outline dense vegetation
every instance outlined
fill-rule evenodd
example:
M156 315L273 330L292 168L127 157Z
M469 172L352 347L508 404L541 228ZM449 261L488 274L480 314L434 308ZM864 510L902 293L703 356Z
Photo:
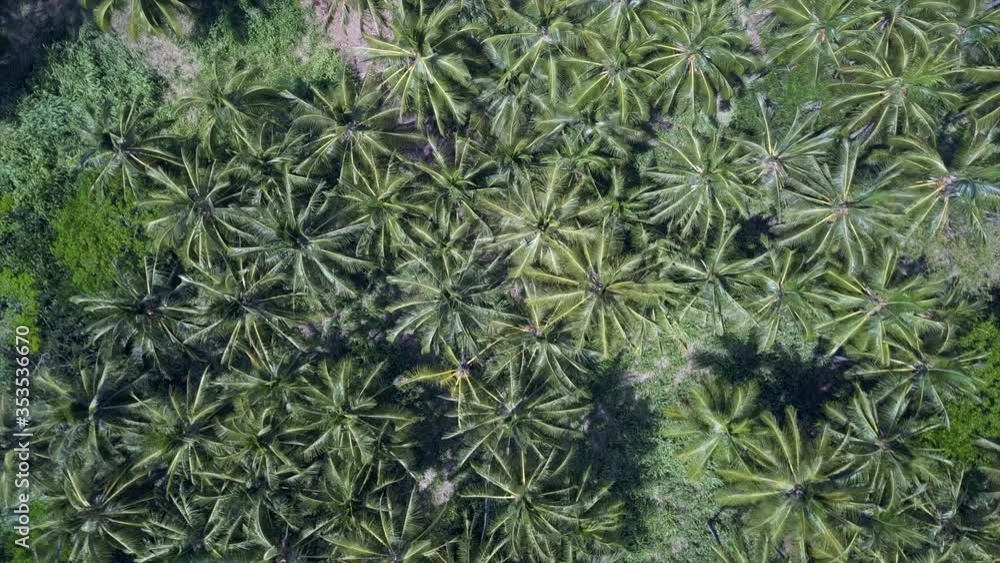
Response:
M397 2L348 2L344 13L368 11L366 72L343 66L295 6L230 6L178 44L198 61L196 77L151 71L134 39L152 31L171 38L200 7L187 1L92 2L97 26L110 30L123 9L125 39L85 26L76 40L56 49L0 130L0 291L5 335L17 323L41 333L42 366L32 386L37 482L44 490L33 555L43 561L756 561L995 561L1000 553L1000 336L986 306L997 275L998 156L994 129L1000 110L1000 9L985 0L947 2L896 0ZM10 505L10 451L1 492Z

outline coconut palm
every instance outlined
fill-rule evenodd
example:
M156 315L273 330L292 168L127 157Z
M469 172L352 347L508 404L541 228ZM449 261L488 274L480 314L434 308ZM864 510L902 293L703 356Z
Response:
M121 10L128 14L128 32L130 37L134 39L141 33L150 32L161 32L168 29L174 33L180 34L182 29L178 16L189 15L195 3L191 0L83 0L83 6L93 10L94 17L101 29L107 30L111 27L112 19L116 11Z
M762 416L766 440L761 443L759 465L745 469L722 470L720 474L730 486L719 498L722 505L749 506L748 528L762 530L772 542L784 542L791 547L796 561L806 561L815 553L838 552L841 557L851 548L849 538L856 530L853 516L865 507L861 493L846 480L853 472L851 460L846 457L846 440L836 438L826 427L813 438L804 437L799 428L795 408L788 407L783 425L769 412Z
M294 190L291 176L287 172L282 186L269 206L257 209L253 215L242 215L234 219L242 235L234 245L231 255L257 258L290 281L293 292L305 294L311 299L319 299L326 289L334 293L353 295L351 275L368 267L368 262L351 255L355 244L354 239L363 227L356 223L352 224L336 207L337 202L321 183L307 190Z
M957 76L954 57L948 52L931 47L923 51L914 51L901 46L892 49L884 57L859 50L850 52L849 58L856 62L840 69L845 81L832 85L838 95L829 109L845 108L851 110L851 116L843 128L844 134L867 143L899 135L911 135L928 136L934 131L944 111L957 108L963 101L963 96L952 88Z
M345 68L334 87L324 90L311 86L312 102L288 92L283 93L284 97L292 101L295 113L291 126L291 131L304 131L310 134L308 144L309 156L300 166L300 171L308 175L323 167L339 169L340 178L357 172L357 160L372 165L374 159L388 155L395 149L409 143L418 142L422 137L399 127L397 108L384 106L381 94L371 79L366 78L359 86Z
M447 256L426 258L415 252L400 267L398 276L390 276L389 281L400 288L405 294L404 300L392 305L388 311L402 313L390 335L390 339L396 339L402 334L410 334L419 338L422 350L438 352L444 349L453 349L461 353L475 353L480 347L489 323L498 313L491 303L496 297L499 258L481 257L481 251L475 245L459 261Z
M205 168L206 155L200 149L183 153L183 169L179 175L170 174L158 168L150 171L149 176L156 188L150 192L140 206L151 210L155 217L146 224L153 242L158 248L174 250L185 262L200 268L208 268L214 257L227 247L232 228L231 222L235 215L239 201L239 194L227 177L227 169L214 160Z
M678 5L666 0L614 0L609 2L587 21L587 25L592 29L610 30L609 37L631 41L647 39L659 35L663 20L677 10Z
M45 560L106 561L116 552L134 555L140 553L145 535L143 531L149 496L146 473L111 467L108 463L91 463L62 471L48 490L48 503L54 513L42 525L36 546Z
M488 230L485 216L479 208L482 204L484 195L491 187L488 177L494 167L482 149L467 138L457 137L448 144L430 142L434 159L432 163L413 162L413 166L420 174L417 191L414 195L414 199L428 202L435 222L445 227L466 222L473 223L476 227Z
M227 176L232 183L240 189L242 202L254 206L262 206L272 201L285 185L286 180L291 182L296 188L303 188L310 185L309 180L304 176L290 172L298 163L297 151L302 141L299 135L280 135L280 129L272 124L265 123L252 132L234 131L235 146L231 148L233 155L227 164Z
M907 346L916 347L921 336L945 333L947 324L931 317L929 313L940 301L941 281L914 275L908 275L900 268L899 259L894 250L887 250L869 274L856 275L830 271L827 276L832 287L828 296L832 319L816 327L820 333L829 335L830 343L828 350L831 354L850 344L855 350L872 358L881 365L887 365L890 360L892 343L897 342Z
M747 51L748 39L744 33L735 29L722 2L715 0L700 0L678 7L662 19L663 32L656 42L656 53L649 58L647 66L658 74L655 85L659 92L655 103L666 114L679 106L714 113L717 97L727 100L734 96L733 82L742 74L754 68L756 63Z
M856 367L855 374L861 378L877 380L879 384L876 396L888 395L901 388L908 392L918 410L925 409L942 416L945 426L951 426L946 406L949 401L973 396L980 381L972 371L975 365L981 358L974 353L969 352L957 354L951 351L947 338L921 338L912 346L892 344L888 365L869 364Z
M1000 33L1000 15L995 6L986 0L958 0L952 3L952 14L934 25L931 30L934 35L947 38L950 44L958 51L961 63L997 65L997 56L991 49L991 45L995 44Z
M302 319L301 309L294 304L303 297L289 289L284 278L272 267L265 266L257 262L236 259L227 263L222 270L182 276L183 282L198 290L198 296L195 302L195 327L185 340L185 344L199 345L218 354L222 363L229 364L239 355L266 358L273 339L298 349L302 347L296 326Z
M753 384L734 386L713 378L696 386L687 401L680 405L668 409L666 413L673 423L666 431L667 436L687 439L690 443L678 457L688 464L691 476L700 477L709 461L738 465L745 469L751 467L757 450L755 417L758 408L757 404L758 388Z
M220 446L216 433L219 417L229 408L214 385L214 376L207 367L198 372L189 373L183 384L171 387L165 401L150 399L140 399L136 409L136 421L128 421L135 433L130 437L142 454L133 462L135 470L155 471L163 468L167 477L166 486L173 490L180 490L189 483L205 482L203 474L212 470L211 460L212 452Z
M877 399L857 387L848 405L826 405L827 418L837 425L834 435L847 440L847 455L854 463L857 474L871 489L870 493L881 506L893 506L899 498L908 494L925 483L935 480L940 467L950 463L937 451L922 445L921 435L939 426L933 420L919 417L914 410L907 389L903 388Z
M913 192L913 200L905 210L915 219L912 230L929 228L936 236L948 230L951 223L957 221L971 225L976 233L985 240L984 220L987 212L995 210L1000 203L1000 175L996 168L997 146L991 142L995 134L992 130L983 134L965 133L958 141L957 147L944 148L922 139L911 137L896 139L892 142L895 155L895 164L902 172L907 182L905 187Z
M761 330L762 349L771 348L777 340L780 332L794 326L808 339L814 338L815 326L825 318L821 285L825 270L822 263L810 264L802 260L801 254L793 250L773 248L763 255L763 266L752 273L750 282L754 287L745 307Z
M892 236L890 229L900 198L898 192L890 189L893 174L859 171L860 147L845 140L842 143L839 158L832 169L829 165L822 165L819 174L807 179L790 179L791 190L786 190L788 202L783 220L781 244L812 248L808 261L825 255L840 258L848 271L856 271L869 264L869 249L878 247L877 242Z
M101 197L105 196L105 190L115 184L121 189L126 199L136 197L144 174L153 167L168 164L178 165L177 159L166 147L172 138L162 132L166 124L155 118L153 110L141 110L133 102L118 115L112 115L107 106L99 116L85 115L85 123L81 130L83 140L88 149L81 158L82 166L95 169L97 173L90 188Z
M717 132L708 139L687 127L677 134L676 140L665 142L665 158L656 166L643 172L654 186L647 190L647 196L654 204L650 221L657 223L667 223L686 237L696 232L703 239L730 215L747 216L747 201L751 190L740 177L738 170L738 145L723 138Z
M776 61L787 61L789 65L806 64L811 68L814 81L818 82L821 69L839 67L846 51L853 47L859 38L854 24L859 4L856 0L770 0L763 5L771 10L783 26L775 38L775 49L769 56Z
M493 517L487 528L488 533L500 533L512 556L542 561L556 561L562 533L570 528L574 520L574 485L567 485L563 479L568 469L571 454L553 450L540 457L522 450L509 456L498 457L488 465L474 465L475 472L482 481L482 485L462 494L463 498L487 501L499 507L499 513Z
M368 501L371 514L361 522L356 532L332 535L330 540L337 548L338 559L344 561L367 561L383 563L414 563L427 560L445 546L433 533L440 520L446 513L441 509L433 519L426 518L429 512L415 487L406 495L397 493L391 489Z
M689 298L683 300L682 316L693 312L718 335L723 334L728 326L747 322L751 320L750 314L742 304L752 287L753 275L763 257L753 258L739 258L735 256L734 239L739 231L739 227L727 228L723 222L721 234L715 242L700 255L671 262L667 268L675 282L682 288L688 288Z
M403 250L414 243L412 236L408 231L410 223L417 218L425 218L432 212L427 206L413 201L407 192L414 191L413 174L400 170L398 160L391 158L370 166L360 165L358 173L349 178L345 178L338 189L338 196L343 200L344 212L352 219L352 223L361 227L356 248L356 255L360 258L370 259L381 265L390 263L401 254Z
M169 346L181 343L190 324L190 319L194 311L191 306L192 292L179 284L179 270L176 265L168 266L168 258L146 256L143 261L142 275L127 269L118 270L116 277L116 289L103 294L89 297L76 297L71 300L81 306L93 319L86 329L95 343L102 345L109 350L123 350L133 357L151 359L154 363L159 364Z
M496 199L487 199L481 203L500 219L499 231L493 239L493 243L510 251L511 277L520 277L524 275L526 268L541 266L557 271L560 251L566 245L593 238L593 230L575 220L578 213L579 187L569 181L567 171L559 165L551 165L533 173L529 184L515 186L512 190L498 193Z
M912 45L925 49L929 46L930 38L928 31L937 24L948 19L954 12L953 3L936 0L867 0L861 3L860 10L854 20L866 30L877 54L885 54L895 47L906 48Z
M782 191L791 176L801 181L819 173L818 163L827 154L828 146L833 140L833 130L829 129L814 133L814 125L819 114L811 113L804 118L798 113L786 132L782 135L772 131L764 98L760 97L757 102L760 108L763 137L759 141L742 139L741 144L743 151L739 161L758 186L774 194L775 206L779 221L781 217Z
M545 310L554 312L553 321L566 319L574 336L573 340L576 348L591 350L603 356L609 356L624 347L641 347L645 336L656 333L658 329L655 320L661 313L666 297L676 291L676 285L667 281L655 281L650 263L641 256L622 254L620 243L603 226L600 233L592 241L582 242L559 250L558 271L529 268L525 271L526 278L539 283L539 292L528 299L527 304L540 306Z
M570 438L582 435L580 427L588 409L576 395L563 392L518 370L519 366L515 365L494 379L494 384L486 387L472 400L465 401L461 411L456 410L449 415L457 419L457 429L445 435L445 439L460 438L463 445L456 464L460 467L473 459L480 458L484 452L501 452L506 456L515 451L531 451L540 457L550 448L564 446Z
M370 463L375 455L377 442L385 438L384 434L387 427L391 428L397 437L402 437L407 429L416 419L410 412L378 402L379 396L387 389L381 381L384 376L384 365L361 365L349 360L337 362L322 360L298 389L301 399L295 403L299 406L302 426L309 436L302 454L310 458L329 452L365 464Z
M931 528L929 552L947 556L951 560L989 561L1000 548L1000 537L995 524L1000 506L995 483L991 483L982 472L957 468L945 472L939 485L928 489L920 508L919 518Z
M384 88L398 101L398 114L400 118L409 113L415 113L418 126L426 130L431 119L439 132L444 134L447 122L463 123L466 117L467 107L465 92L471 84L471 77L462 54L448 45L469 31L467 27L453 25L461 5L456 3L446 3L432 9L421 2L415 9L405 4L397 4L389 24L392 39L386 40L368 36L367 56L374 63L384 65L383 80L379 87Z
M509 364L523 367L534 376L555 381L565 389L575 391L574 376L584 370L585 357L568 343L572 338L567 322L557 318L557 313L529 303L536 291L529 286L524 295L527 302L518 303L513 312L494 321L493 333L496 340L495 361L501 365Z
M180 99L177 106L181 110L192 112L198 117L200 146L208 153L217 153L224 142L231 139L232 131L246 136L255 122L266 121L266 116L280 98L278 90L260 82L258 70L251 67L222 68L216 63L211 66L210 73L202 80L197 82L193 93Z
M505 4L498 8L498 32L485 38L485 45L497 51L510 51L509 55L505 56L499 53L497 58L504 61L499 81L500 85L509 85L515 89L517 99L522 99L532 79L536 77L545 85L541 89L549 100L554 100L561 89L561 83L568 82L564 65L565 59L577 51L582 43L585 30L575 12L579 12L579 5L563 0L544 0L517 5Z
M288 426L288 415L273 406L260 408L247 398L240 397L233 402L232 411L217 425L218 445L212 448L213 468L207 478L220 480L239 498L238 503L261 502L261 499L252 499L254 495L278 490L280 486L291 484L302 471L294 459L300 429ZM243 504L242 519L252 522L256 516L253 509L247 510L248 504Z
M219 558L228 553L244 553L252 548L252 544L246 540L232 524L233 518L238 518L232 509L225 507L223 501L199 499L192 494L180 494L168 495L165 513L144 525L145 531L152 538L136 557L136 561L142 563L167 559L180 562L192 562L207 558Z
M150 373L138 373L134 366L116 359L81 361L76 365L47 368L38 373L35 385L51 399L38 417L37 433L45 438L46 456L61 464L73 459L81 465L89 459L111 459L121 445L117 438L123 435L128 422L140 406L137 397L145 387L150 377Z
M647 85L658 76L658 72L647 66L646 62L654 48L648 41L640 40L628 41L620 36L610 39L597 35L590 35L585 38L585 49L583 54L564 58L562 62L573 70L577 84L572 96L572 109L576 111L587 109L597 110L599 115L615 115L622 123L631 124L644 121L648 118L649 108Z

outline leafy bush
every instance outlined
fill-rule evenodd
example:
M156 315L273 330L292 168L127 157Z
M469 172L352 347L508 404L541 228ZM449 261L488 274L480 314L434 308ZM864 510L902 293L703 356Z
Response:
M961 348L983 354L985 363L977 374L982 381L976 397L954 402L947 405L950 421L950 428L943 428L931 433L927 441L934 446L942 449L949 458L968 466L985 465L995 465L1000 458L996 453L976 446L975 441L981 438L1000 440L1000 329L994 321L984 321L977 325L962 341Z
M201 60L207 64L240 64L266 70L269 82L279 84L285 84L300 80L311 82L324 82L339 76L342 68L341 60L334 49L325 44L322 32L309 20L297 2L278 2L262 7L245 7L243 12L232 18L220 18L210 30L204 41L196 47Z
M144 244L141 230L137 225L136 211L133 206L117 203L108 199L95 200L89 192L89 174L82 176L77 195L71 200L55 215L53 222L55 238L52 248L53 254L69 269L74 287L81 293L93 293L105 289L112 283L116 268L124 264L121 259L130 256L134 258L141 254Z

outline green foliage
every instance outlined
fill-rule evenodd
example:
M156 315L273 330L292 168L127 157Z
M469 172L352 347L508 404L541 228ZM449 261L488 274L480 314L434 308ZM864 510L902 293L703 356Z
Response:
M16 273L8 269L0 270L0 336L8 340L12 338L15 329L19 326L27 326L30 331L30 339L33 351L37 352L39 343L39 296L35 281L30 274L22 272Z
M325 43L323 32L308 18L299 2L267 2L264 7L247 6L229 9L237 13L231 18L222 18L210 29L206 38L194 47L203 66L220 65L241 65L265 72L270 83L278 85L288 85L296 81L320 84L331 81L342 73L343 65L337 52Z
M950 428L941 428L929 434L927 441L935 447L942 449L947 456L966 466L995 465L1000 461L1000 455L993 451L976 446L976 440L983 439L997 441L1000 437L1000 327L992 320L979 323L962 341L961 348L984 356L984 365L974 373L982 380L975 396L951 401L945 404L951 420Z
M144 241L135 208L109 199L95 200L89 190L89 178L84 174L77 194L52 218L55 237L51 251L70 272L72 282L77 291L88 294L104 290L110 286L118 269L125 267L128 262L134 262L144 249Z
M662 558L699 563L777 546L788 561L984 560L997 550L997 497L984 469L956 470L921 440L948 419L941 404L974 394L970 357L950 346L972 310L947 277L929 274L922 251L900 244L912 230L953 238L965 221L982 237L995 205L994 152L953 150L988 138L996 68L960 68L967 58L989 59L953 40L959 15L929 2L839 2L824 10L808 0L767 2L777 17L765 27L739 3L717 0L618 2L455 3L431 1L396 3L387 34L369 38L364 82L344 69L297 4L225 5L208 33L191 36L203 72L182 99L161 106L162 124L143 111L155 96L132 92L106 112L68 85L62 137L86 128L86 147L39 151L57 182L40 196L15 183L1 194L7 240L30 234L45 242L13 246L25 256L40 303L57 303L68 283L99 293L72 299L88 316L86 345L61 353L39 377L41 479L56 510L40 532L52 558L341 560L566 562ZM111 288L108 261L144 250L131 233L131 206L87 198L78 180L105 197L116 192L79 169L105 170L150 216L142 276L124 267ZM658 343L658 357L629 373L623 352L651 350ZM790 68L766 68L772 62L814 66L807 84ZM781 40L821 42L782 49ZM800 8L823 18L817 30ZM54 319L67 334L79 325Z

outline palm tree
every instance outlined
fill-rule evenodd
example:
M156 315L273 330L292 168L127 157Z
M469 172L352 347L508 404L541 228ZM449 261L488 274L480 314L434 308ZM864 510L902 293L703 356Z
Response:
M573 339L567 321L556 318L558 313L527 302L519 302L512 313L494 321L493 333L496 340L495 359L500 365L508 364L522 366L534 376L556 381L567 391L576 391L576 385L573 381L576 375L584 370L584 356L568 343ZM534 294L534 289L527 289L525 299L530 302Z
M667 0L611 0L586 22L588 28L595 29L611 30L606 35L612 38L633 41L654 38L661 33L663 20L670 17L677 11L678 5Z
M833 129L814 133L814 125L819 114L814 112L801 119L798 113L786 132L780 136L771 130L764 98L759 96L758 103L760 108L763 137L759 142L749 139L742 139L740 143L743 151L739 161L758 186L773 193L778 220L781 220L781 208L783 203L782 190L792 177L800 181L807 181L811 176L819 174L818 162L827 154L828 146L833 140Z
M670 113L679 106L714 113L717 97L727 100L734 96L733 82L740 75L756 66L754 59L747 52L748 40L745 34L734 29L728 13L722 2L715 0L700 0L678 7L662 19L663 33L656 42L656 53L649 58L646 67L657 72L656 86L659 91L656 103L663 113Z
M925 483L935 481L940 466L951 464L939 452L921 444L921 436L939 425L932 420L919 417L919 413L913 409L907 388L876 399L856 386L855 393L847 405L826 405L827 418L837 425L834 435L847 441L847 455L854 463L857 474L870 488L871 497L882 506L894 506L899 497L905 496Z
M95 343L102 344L108 350L123 350L133 357L152 359L154 363L160 364L168 347L181 343L190 324L190 318L195 310L191 307L192 291L178 283L177 276L179 272L177 267L165 268L163 263L167 258L146 256L143 261L143 272L141 276L128 269L117 270L116 287L113 291L91 297L73 297L72 301L81 306L93 319L86 329Z
M561 89L561 84L568 81L564 64L565 58L577 52L582 42L585 30L575 12L579 11L579 5L565 0L543 0L519 5L505 4L500 7L497 21L498 32L490 35L484 39L485 46L498 52L498 59L505 61L499 81L500 86L509 85L514 88L518 99L523 99L532 79L536 77L545 84L537 88L545 93L548 100L554 100ZM506 57L503 52L510 52Z
M240 188L242 202L255 206L261 206L271 202L282 189L288 179L296 188L310 186L307 177L290 172L298 163L297 152L302 142L301 137L288 134L281 135L280 129L273 124L264 123L253 132L234 131L235 146L230 149L235 152L227 164L227 176L231 183Z
M136 409L137 420L128 422L134 431L130 438L140 453L133 465L134 470L154 471L163 468L167 477L166 487L172 490L182 489L190 483L204 483L204 474L212 469L212 452L221 445L216 435L219 418L228 408L227 402L220 397L209 369L205 367L200 373L194 372L188 374L183 384L171 387L165 400L140 399Z
M488 177L494 166L482 149L469 139L456 136L453 141L446 144L429 141L434 159L431 163L414 162L413 166L420 174L417 191L413 196L415 200L429 202L435 222L444 227L470 222L478 229L488 230L486 218L480 209L483 193L491 188Z
M302 471L294 458L294 452L301 443L297 440L300 430L288 425L288 416L272 406L260 408L247 398L239 397L234 401L231 413L217 425L218 443L212 450L213 469L205 477L220 481L220 489L229 488L241 507L242 519L252 521L256 516L253 509L247 510L249 502L262 502L251 497L260 494L267 496L269 492L277 492L280 487L292 484Z
M676 290L676 285L667 281L655 281L651 266L642 256L622 254L619 242L602 226L601 233L591 241L583 242L559 250L558 270L545 270L529 268L525 271L526 278L540 283L539 293L529 298L527 303L555 313L552 321L566 319L574 336L573 340L577 348L591 350L605 357L615 354L624 347L640 348L646 336L658 330L654 320L660 313L667 296Z
M145 473L124 468L113 468L108 464L94 462L62 471L47 492L47 501L53 515L41 524L41 534L35 544L45 560L108 561L115 552L135 555L140 553L144 536L143 530L149 497L149 487L143 482L148 478Z
M686 439L691 443L677 457L688 464L692 478L699 477L710 460L720 462L728 466L738 466L744 469L750 468L757 453L755 417L758 409L757 404L758 388L752 383L735 387L716 379L709 379L695 387L687 401L666 411L666 415L673 423L666 431L666 436Z
M1000 176L994 163L999 150L993 142L994 130L982 134L966 133L960 137L956 147L945 148L917 137L894 138L892 145L895 156L894 165L899 168L907 181L905 188L913 192L913 202L908 204L906 212L915 219L911 232L929 226L932 233L938 235L946 231L954 220L972 225L975 232L985 241L986 235L983 224L986 213L995 209L1000 203Z
M586 223L595 224L607 221L610 232L625 238L626 242L639 248L650 243L651 235L648 222L650 203L646 193L649 185L641 185L635 175L619 167L615 166L610 169L606 176L600 176L601 181L595 182L595 197L590 198L590 203L583 206L578 212L578 217Z
M122 436L130 419L140 406L137 396L145 388L150 373L138 373L134 366L116 359L81 361L74 365L43 369L37 376L36 384L50 399L38 417L38 434L45 437L46 456L61 464L73 459L81 463L90 458L112 457L122 445L117 438Z
M915 348L923 335L945 332L946 324L929 315L940 301L941 280L906 274L899 268L899 260L895 250L887 250L870 272L858 274L829 272L827 276L831 284L828 300L832 319L816 327L821 335L828 334L830 341L828 349L831 355L849 344L860 353L872 358L881 365L889 365L893 341Z
M493 243L510 251L511 277L517 278L524 275L526 268L541 266L553 271L557 271L560 252L566 245L593 238L593 230L578 222L579 187L570 182L565 169L556 163L533 173L529 184L515 185L512 190L497 193L497 199L486 199L481 203L500 218L499 233L493 238Z
M856 532L853 516L864 508L863 495L846 480L853 472L851 460L846 457L846 441L837 439L827 428L821 428L817 436L811 439L803 436L799 428L795 408L788 407L783 427L770 412L763 413L762 420L767 438L761 445L759 465L744 469L721 470L720 474L729 484L727 491L719 497L723 505L750 506L748 523L750 530L761 528L772 542L789 544L797 561L808 561L812 554L833 551L843 558L850 549L849 537Z
M499 257L484 263L477 243L460 259L444 256L423 257L417 252L411 252L411 257L399 267L400 274L388 277L391 283L400 287L405 294L404 300L389 307L388 311L404 313L390 334L390 341L402 334L411 334L419 338L422 351L437 353L445 349L454 349L462 353L475 353L479 348L490 321L499 314L493 305L498 282L497 273L500 263Z
M589 408L581 402L579 397L548 385L545 380L538 381L514 367L494 379L494 385L485 387L474 399L465 401L461 411L455 410L449 416L457 419L457 429L445 435L446 439L461 438L463 446L456 465L461 467L471 460L481 457L484 452L500 452L505 456L517 451L530 451L539 456L551 448L564 446L569 439L582 436L581 425Z
M277 90L258 81L259 74L255 68L220 68L219 63L214 63L207 78L197 83L194 93L179 99L178 106L179 110L193 111L198 118L200 146L207 152L214 154L218 153L224 142L230 139L229 135L237 132L245 136L253 125L266 120L267 113L273 109L280 96Z
M197 345L216 353L223 364L230 364L238 354L266 358L273 339L298 349L302 347L296 326L301 320L301 308L294 305L303 296L289 290L283 277L272 267L267 267L256 262L237 259L227 263L222 271L204 272L199 275L180 276L185 283L197 289L195 328L185 340L185 344Z
M390 25L392 39L386 40L368 36L367 56L376 64L384 65L383 80L379 88L384 88L399 102L398 113L401 120L408 113L415 113L418 127L426 130L428 119L432 117L439 133L445 134L447 122L464 123L467 109L463 94L471 86L471 77L462 54L448 45L469 31L468 27L460 27L452 25L462 5L454 3L446 3L432 10L421 1L415 10L399 3L394 10Z
M805 63L811 68L814 82L818 82L821 69L840 67L846 51L854 47L859 38L856 30L855 20L859 3L855 0L770 0L763 5L772 11L784 28L776 35L774 43L776 48L770 58L793 65Z
M814 338L815 325L824 319L823 300L821 284L826 268L822 263L809 264L801 259L795 250L773 248L764 254L765 266L757 269L751 275L750 282L754 288L745 307L752 316L757 325L764 328L760 333L763 349L770 349L777 340L780 332L794 325L808 341Z
M166 560L189 563L210 558L221 558L233 553L245 553L253 547L232 523L238 516L219 499L209 500L198 498L193 494L168 494L165 513L143 525L146 533L152 538L135 559L139 563Z
M821 173L810 179L790 179L791 190L787 190L787 210L783 218L781 244L797 246L811 245L814 249L807 261L826 255L840 257L848 271L858 271L869 262L869 249L878 246L878 242L891 236L890 227L901 196L891 188L892 173L867 174L858 170L860 147L845 140L842 144L839 158L832 171L828 165L821 166Z
M320 300L327 290L337 294L355 295L349 275L367 268L370 263L349 254L355 248L354 237L364 228L358 224L351 224L335 206L337 202L321 183L304 192L293 189L292 180L286 172L282 188L276 192L270 205L256 209L253 215L240 215L234 220L243 235L234 245L231 255L257 258L290 281L293 292L306 295L309 300Z
M426 517L429 511L424 505L416 487L411 487L408 495L390 489L367 502L372 515L360 522L356 533L339 533L330 537L330 541L336 546L337 559L344 561L366 561L382 563L415 563L427 560L444 547L444 543L434 536L435 528L446 512L440 509L430 522Z
M587 109L596 110L599 115L606 116L613 115L624 124L632 124L645 121L649 114L647 87L659 73L645 64L654 47L647 41L639 40L629 41L620 36L609 39L598 35L588 35L585 39L586 48L583 54L564 58L561 63L573 69L577 82L572 98L572 109L576 111Z
M750 189L741 179L737 169L737 144L724 140L718 132L707 140L690 128L685 128L676 138L665 143L665 158L657 166L645 171L644 175L655 185L647 191L647 197L655 203L650 220L655 223L667 222L685 237L697 231L702 239L731 213L747 216L747 201Z
M183 170L178 178L158 168L150 171L149 176L159 189L148 194L140 206L151 209L155 218L148 222L147 226L154 244L161 249L172 249L186 262L200 268L207 268L218 253L227 247L233 220L239 200L239 195L227 177L227 170L213 159L208 168L203 167L203 154L200 149L183 153Z
M1000 31L1000 14L992 3L986 0L955 0L952 4L952 14L934 25L931 29L933 35L946 38L958 52L960 64L980 64L997 65L997 55L991 50L990 45L994 44Z
M404 438L406 429L417 420L412 414L402 409L379 402L379 397L386 389L381 380L384 376L384 364L360 365L350 360L335 362L323 359L302 383L298 391L300 397L297 401L302 427L309 435L302 453L309 459L328 452L365 464L373 462L376 451L376 443L385 438L386 429L390 428L396 438Z
M497 458L487 466L474 465L475 472L482 481L482 485L462 494L462 498L486 501L499 507L499 512L486 527L488 533L500 533L512 557L541 561L556 561L561 537L572 525L574 518L573 485L567 485L564 479L569 466L570 454L554 450L539 457L529 452L519 451L510 456Z
M338 188L338 196L343 200L345 213L352 218L352 223L361 227L356 250L357 257L371 259L383 266L390 263L402 253L404 248L414 244L409 228L411 222L418 218L425 218L432 212L427 206L414 202L407 192L415 189L412 174L400 170L398 160L391 158L370 166L364 165L359 166L359 172L351 178L345 178Z
M721 234L716 241L699 256L671 262L667 268L675 282L681 287L688 287L690 298L685 300L682 316L693 310L705 319L704 325L711 325L716 335L722 335L729 323L744 323L752 319L742 304L752 287L753 275L763 257L751 258L738 258L734 256L733 241L740 227L726 228L723 221Z
M937 50L932 46L925 51L912 51L904 47L896 47L883 57L859 50L850 52L849 58L856 63L840 69L845 81L832 86L838 94L830 109L845 108L852 110L852 115L842 129L844 134L867 143L897 135L911 135L928 136L933 134L943 111L957 108L964 98L951 87L957 77L954 58L950 53Z
M931 528L928 551L947 556L944 560L989 561L1000 548L1000 537L996 529L996 518L1000 511L997 487L980 471L957 468L945 472L939 485L929 488L920 506L919 518Z
M81 166L98 170L90 188L101 197L105 197L105 190L116 182L121 189L126 199L135 198L140 187L141 180L147 171L160 164L180 165L175 156L164 147L172 138L162 133L166 124L156 119L152 110L140 110L133 101L119 116L112 116L108 107L97 117L86 114L84 125L81 129L83 140L88 149L81 158Z
M418 135L406 132L399 126L397 108L383 106L381 93L370 79L365 79L359 86L345 68L334 87L322 91L310 85L313 101L308 101L287 91L282 95L292 101L295 109L295 117L290 126L291 131L305 131L311 133L308 145L309 156L299 167L309 176L319 167L338 168L341 179L346 174L355 174L360 160L371 166L374 159L390 155L392 150L405 144L417 142L422 138Z
M937 0L867 0L861 3L861 9L854 19L856 23L862 25L871 37L876 53L884 55L894 48L906 48L913 45L921 49L928 49L930 41L928 31L938 23L947 20L954 12L953 3Z
M942 416L946 427L951 427L946 405L948 401L973 396L980 382L971 370L982 358L971 352L956 354L950 350L948 338L921 338L912 346L892 344L888 365L871 364L859 366L854 373L859 377L878 381L877 396L891 395L898 389L907 390L917 410L925 409Z
M160 32L167 28L179 35L182 31L177 15L189 15L194 4L193 0L83 0L84 7L93 10L94 17L101 29L106 31L111 27L112 17L117 10L124 9L129 16L128 31L130 37L135 38L141 33L149 31L154 32Z

